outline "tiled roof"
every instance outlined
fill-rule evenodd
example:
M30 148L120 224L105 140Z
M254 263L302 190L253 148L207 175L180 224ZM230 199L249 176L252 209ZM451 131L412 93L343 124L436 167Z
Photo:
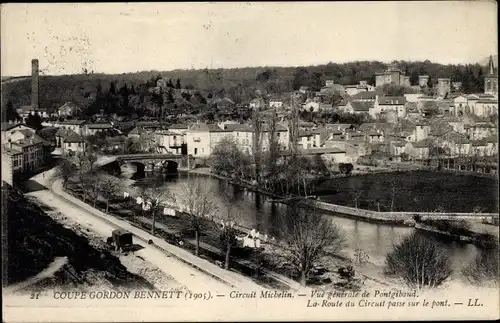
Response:
M427 138L422 140L421 140L413 144L414 148L424 148L428 147L433 144L433 140L429 138Z
M30 113L28 112L33 111L33 106L29 105L27 106L20 106L18 110L18 112L25 113Z
M487 146L487 140L483 140L485 139L481 140L475 140L471 141L472 146Z
M43 144L47 144L49 143L37 135L32 133L33 132L28 131L28 133L26 133L27 136L23 139L13 142L13 145L16 145L21 147L25 147L41 143Z
M362 132L354 132L356 133L351 133L350 136L352 138L363 137L366 135Z
M353 100L357 100L364 99L366 100L371 99L375 100L377 93L378 92L372 91L366 91L358 93L353 96L352 97Z
M478 103L491 104L498 104L498 101L493 99L480 99L476 102Z
M2 147L3 151L1 152L4 152L8 154L8 155L12 155L21 154L22 152L22 150L20 150L13 146L12 148L6 145Z
M285 132L289 129L288 128L278 123L276 125L276 131L281 132ZM265 132L269 131L270 130L270 126L265 124L262 127L262 131Z
M328 128L338 130L344 130L349 128L353 125L351 124L342 124L339 123L335 124L326 124L325 127Z
M252 130L252 126L248 124L227 124L226 126L225 124L225 129L228 130L234 131L251 132Z
M418 111L418 103L416 102L407 102L406 105L407 103L407 108L408 112L413 111Z
M488 142L491 143L498 143L498 137L493 135L491 136L490 136L484 139Z
M87 122L84 120L67 120L59 122L59 124L64 125L81 125Z
M94 124L89 124L86 126L90 129L108 129L112 128L112 125L108 123L98 123Z
M404 104L406 103L406 99L403 95L403 97L396 97L390 96L392 97L387 96L385 97L379 97L379 101L378 101L380 105L399 105Z
M70 131L64 139L64 142L69 143L77 143L82 142L84 141L82 137L75 132L74 131Z
M127 134L131 135L129 134L136 135L142 135L140 134L144 133L144 129L141 127L136 127L134 128Z
M168 129L187 129L188 127L187 125L183 124L173 124L169 126L168 125Z
M391 143L393 146L400 147L405 147L407 143L405 142L400 141L396 141Z
M358 102L354 101L352 102L351 103L352 107L354 111L363 112L368 112L370 108L371 106L372 108L373 104L369 104L364 102Z
M307 149L299 148L298 150L299 154L308 155L332 154L337 153L345 153L345 150L344 150L337 148L331 148L322 147L318 148L311 148ZM291 154L291 152L287 150L288 151L284 151L280 152L280 154L286 156Z
M7 122L2 122L1 125L1 131L7 131L19 126L21 126L30 128L32 128L24 124L19 123L17 124L11 124ZM35 129L32 130L35 131Z
M188 130L192 131L201 132L225 132L229 130L224 130L217 126L218 125L202 123L197 123L199 124L195 124Z
M473 94L469 95L466 97L468 100L478 100L480 99L479 96L477 96Z
M70 101L69 101L65 103L57 110L67 109L78 110L80 110L80 108L74 103Z
M328 104L320 103L319 105L319 109L324 110L328 110L333 109L333 105L332 104Z
M321 89L322 91L326 91L330 90L335 91L344 92L345 90L344 86L340 84L334 84L330 86L326 86Z

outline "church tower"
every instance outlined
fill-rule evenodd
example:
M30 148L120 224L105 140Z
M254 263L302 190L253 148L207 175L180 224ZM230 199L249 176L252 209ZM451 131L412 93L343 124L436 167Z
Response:
M485 75L484 82L485 82L484 87L484 93L496 96L498 95L498 79L497 72L495 69L492 56L490 55L487 74Z

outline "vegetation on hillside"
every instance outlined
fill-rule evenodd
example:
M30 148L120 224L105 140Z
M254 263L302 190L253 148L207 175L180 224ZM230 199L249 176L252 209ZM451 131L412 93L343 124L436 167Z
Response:
M16 283L27 279L37 274L46 268L57 257L68 257L68 263L60 271L56 272L50 283L55 285L76 286L83 284L92 285L95 279L103 279L116 287L128 287L153 288L150 284L142 278L127 271L117 258L108 251L91 245L87 239L64 227L45 214L41 208L26 198L21 191L4 183L2 187L5 203L7 220L5 227L9 229L6 234L7 244L6 257L3 257L4 265L6 269L5 282L9 284Z
M208 109L213 99L228 97L237 104L246 103L258 95L281 94L307 86L314 90L318 90L329 80L345 85L365 80L374 85L374 74L386 69L388 65L375 61L360 61L341 64L331 63L324 65L301 67L261 67L222 69L188 70L177 70L165 72L152 71L114 75L96 74L89 74L54 76L40 76L40 106L50 110L60 106L69 100L82 107L85 114L89 116L100 112L111 113L128 116L148 116L158 118L173 113L199 113ZM460 81L464 92L483 92L484 67L477 65L444 65L428 61L420 62L397 61L396 65L408 74L413 85L418 83L418 75L426 74L431 76L431 87L441 77L451 77L452 81ZM14 82L2 84L2 110L10 106L16 108L30 103L30 78ZM150 91L162 77L167 80L162 88L155 91ZM390 89L395 95L403 90Z

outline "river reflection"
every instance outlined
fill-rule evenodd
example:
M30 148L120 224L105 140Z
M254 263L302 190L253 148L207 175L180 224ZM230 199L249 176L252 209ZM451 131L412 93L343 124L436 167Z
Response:
M222 201L222 193L227 190L232 198L231 205L237 213L239 225L249 228L254 228L262 233L266 233L272 236L277 235L279 223L278 219L281 215L286 214L288 206L280 203L271 203L271 198L238 186L232 185L224 181L205 176L182 174L174 175L147 174L145 178L136 180L137 186L150 185L155 182L160 184L175 195L181 192L183 184L193 180L198 177L208 185L216 198L220 212L226 212L226 207ZM343 253L347 256L352 255L355 249L361 249L369 255L371 262L378 266L382 266L387 254L400 239L407 234L413 232L414 228L377 224L366 222L329 214L322 214L327 218L337 223L342 229L344 233L346 246ZM469 244L460 244L435 238L448 250L453 258L455 272L476 255L477 248Z

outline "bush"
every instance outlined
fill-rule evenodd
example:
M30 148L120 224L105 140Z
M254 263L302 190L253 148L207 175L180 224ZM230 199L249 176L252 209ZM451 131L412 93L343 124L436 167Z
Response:
M481 250L473 261L462 270L462 273L467 280L474 285L480 286L489 285L498 287L499 283L499 263L498 242L495 240L493 240L494 243L491 248Z
M408 286L415 289L434 288L439 286L445 282L452 272L451 265L451 260L447 253L434 241L418 232L415 232L410 235L406 236L399 244L394 247L394 250L387 255L386 260L385 274L390 277L395 277L400 279Z
M353 168L354 168L352 163L340 163L338 167L340 172L345 175L350 175L352 172Z

